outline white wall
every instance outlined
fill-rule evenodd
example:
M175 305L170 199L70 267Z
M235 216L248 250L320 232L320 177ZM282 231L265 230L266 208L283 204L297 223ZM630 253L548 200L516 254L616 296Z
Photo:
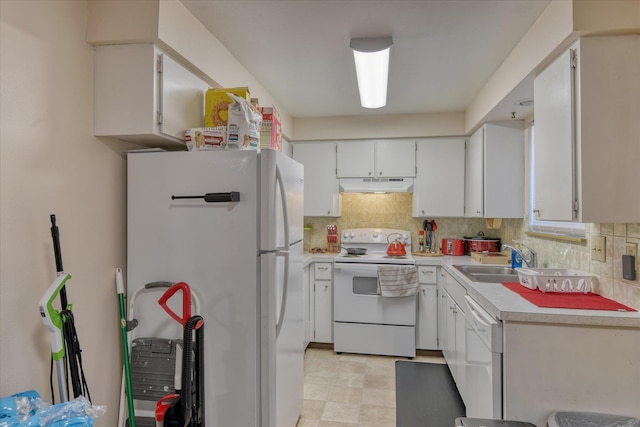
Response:
M114 280L115 266L125 266L125 159L118 151L119 145L93 137L93 50L85 41L88 8L86 1L68 0L33 0L29 1L0 1L0 178L0 397L28 389L35 389L49 400L50 341L38 313L38 301L56 275L50 228L49 214L56 214L60 230L64 267L72 276L67 287L69 301L73 305L86 376L94 403L107 405L108 413L95 425L112 426L116 424L121 365L118 316Z
M344 139L379 138L421 137L436 136L456 136L465 135L464 120L464 113L460 112L454 113L409 114L387 115L355 116L326 117L312 118L294 118L293 122L294 130L294 141Z

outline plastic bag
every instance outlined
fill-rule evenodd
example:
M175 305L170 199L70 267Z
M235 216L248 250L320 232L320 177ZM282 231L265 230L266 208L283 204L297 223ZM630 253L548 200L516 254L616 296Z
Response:
M228 114L227 133L227 148L244 150L249 149L260 150L260 126L262 119L261 114L245 100L228 92L228 96L235 102L229 106Z
M29 418L35 415L36 411L50 405L41 399L39 394L34 390L29 390L6 397L0 398L0 427L18 426Z
M95 419L103 415L106 411L106 406L93 406L85 397L81 396L71 401L53 405L42 400L37 392L31 390L0 399L0 427L92 427Z

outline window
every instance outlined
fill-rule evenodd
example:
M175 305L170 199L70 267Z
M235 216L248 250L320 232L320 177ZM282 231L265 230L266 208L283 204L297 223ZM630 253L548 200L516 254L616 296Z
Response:
M531 212L531 207L535 205L535 181L534 177L535 163L535 129L533 120L529 125L527 131L527 135L529 143L528 161L529 177L528 175L529 203L529 230L533 232L547 233L552 234L557 234L565 236L585 237L585 224L575 222L549 221L537 220Z

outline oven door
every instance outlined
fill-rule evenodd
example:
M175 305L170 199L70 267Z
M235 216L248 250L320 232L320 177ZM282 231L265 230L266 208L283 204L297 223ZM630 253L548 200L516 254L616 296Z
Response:
M379 289L377 272L378 264L348 263L334 263L334 321L341 322L362 323L392 325L414 326L416 321L416 296L396 297L381 297Z

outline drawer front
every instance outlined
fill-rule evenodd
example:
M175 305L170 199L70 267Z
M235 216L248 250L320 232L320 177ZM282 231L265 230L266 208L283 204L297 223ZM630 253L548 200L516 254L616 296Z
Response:
M432 284L437 284L437 266L418 266L418 277L419 283Z
M314 263L314 276L315 280L332 280L332 263L327 263L321 262L319 263Z

